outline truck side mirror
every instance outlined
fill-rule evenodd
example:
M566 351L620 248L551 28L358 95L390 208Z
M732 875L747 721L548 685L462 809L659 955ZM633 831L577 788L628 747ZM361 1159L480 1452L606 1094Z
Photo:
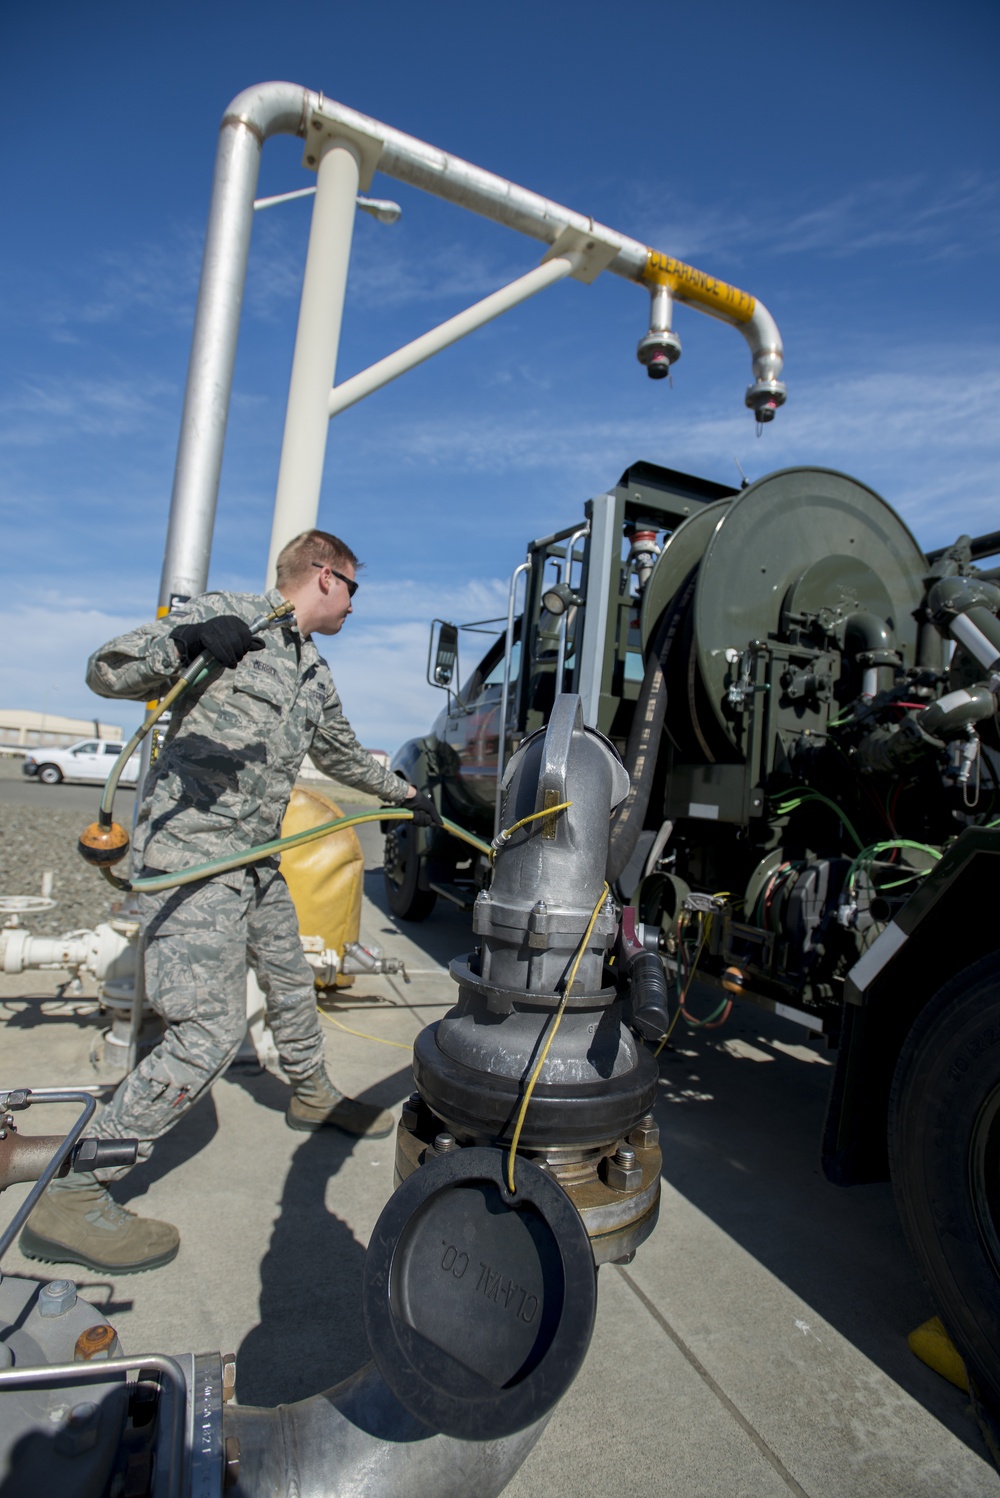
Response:
M458 662L458 628L453 624L436 618L432 623L428 660L427 681L432 685L450 691L453 679L457 682Z

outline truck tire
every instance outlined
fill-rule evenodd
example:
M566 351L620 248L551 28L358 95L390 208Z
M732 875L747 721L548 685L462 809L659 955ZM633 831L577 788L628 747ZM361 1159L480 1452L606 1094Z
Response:
M63 773L57 765L50 763L45 763L40 766L37 773L37 779L47 785L57 785L63 781Z
M893 1188L905 1233L929 1288L936 1309L964 1359L976 1399L990 1428L1000 1419L1000 951L975 962L946 983L920 1013L904 1043L895 1072L890 1100L889 1153Z
M420 921L426 918L434 908L437 897L434 891L419 888L420 859L415 851L413 835L408 823L393 825L385 835L383 873L387 902L393 915L402 920Z

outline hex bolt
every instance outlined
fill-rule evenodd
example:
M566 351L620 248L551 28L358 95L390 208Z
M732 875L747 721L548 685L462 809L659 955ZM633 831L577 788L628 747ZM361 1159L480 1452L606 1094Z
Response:
M433 1141L433 1146L435 1154L439 1155L448 1153L459 1149L458 1143L454 1135L445 1131L438 1134Z
M114 1328L108 1324L102 1323L87 1328L77 1339L74 1350L74 1361L83 1362L105 1360L114 1355L117 1350L117 1335Z
M222 1355L222 1382L223 1388L222 1397L224 1403L229 1402L235 1396L236 1369L237 1369L236 1355L232 1353Z
M659 1144L659 1128L652 1114L646 1114L635 1126L628 1136L628 1143L638 1148L650 1148Z
M603 1172L606 1183L611 1189L618 1191L632 1191L640 1188L642 1180L642 1170L637 1161L634 1149L622 1143L617 1148L613 1157L606 1158L603 1164Z
M73 1281L66 1279L57 1279L43 1285L39 1292L37 1304L41 1317L57 1317L72 1309L77 1299L77 1287Z
M410 1132L415 1132L418 1126L420 1109L422 1104L422 1099L419 1092L412 1092L403 1107L401 1113L401 1123L403 1128Z

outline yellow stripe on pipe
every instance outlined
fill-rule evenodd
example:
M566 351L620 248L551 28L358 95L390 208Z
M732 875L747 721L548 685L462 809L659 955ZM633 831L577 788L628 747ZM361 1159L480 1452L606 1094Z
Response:
M674 295L685 301L700 304L723 314L729 319L738 323L748 322L753 315L756 304L755 299L747 293L680 261L649 248L643 278L647 284L666 285Z
M171 611L169 604L158 606L155 617L158 621L168 616ZM147 711L150 711L157 707L161 699L153 699L146 702Z

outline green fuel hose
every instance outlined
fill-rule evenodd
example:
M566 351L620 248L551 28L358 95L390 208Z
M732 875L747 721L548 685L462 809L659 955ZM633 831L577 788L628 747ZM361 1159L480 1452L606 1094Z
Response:
M186 690L202 681L220 665L210 653L204 650L184 671L163 698L154 706L118 756L105 784L97 821L86 828L79 838L78 849L86 861L99 868L105 879L120 891L154 893L187 884L273 857L284 850L312 842L337 831L370 821L411 820L414 814L396 805L334 819L298 833L272 840L237 854L214 859L179 871L129 881L113 873L111 865L124 859L130 846L127 831L113 820L113 802L124 766L155 724ZM293 605L287 601L249 625L254 634L291 617ZM444 818L441 825L451 834L489 857L491 845Z
M306 844L346 828L373 821L392 820L411 820L414 813L399 807L382 807L366 812L340 817L301 832L264 843L238 854L226 856L195 865L183 870L127 881L114 874L105 863L100 866L105 877L117 889L142 893L159 892L207 878L269 858L285 850ZM444 818L442 824L445 830L484 854L490 854L490 844Z

